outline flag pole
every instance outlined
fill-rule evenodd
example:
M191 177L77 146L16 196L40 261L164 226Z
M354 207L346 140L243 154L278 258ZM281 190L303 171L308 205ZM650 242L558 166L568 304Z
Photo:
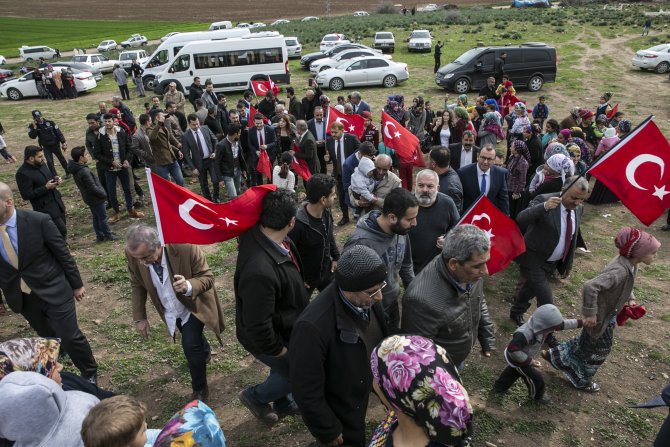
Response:
M152 200L152 205L156 222L158 234L160 239L161 245L165 246L161 223L160 219L160 215L157 202L155 195L152 175L151 168L145 167L145 171L147 178L147 183L149 187L150 191L150 195Z
M484 196L485 195L481 192L479 196L468 209L464 211L459 220L455 226L461 225L463 222L465 216L476 206L477 206Z

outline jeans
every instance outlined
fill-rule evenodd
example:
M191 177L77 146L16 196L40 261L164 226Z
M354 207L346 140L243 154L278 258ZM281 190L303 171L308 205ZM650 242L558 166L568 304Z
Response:
M60 147L61 146L56 146L48 147L44 146L43 150L47 163L47 165L54 176L58 175L55 169L55 167L53 158L54 154L63 168L63 169L66 174L68 173L67 167L67 163Z
M145 96L145 92L143 83L141 75L137 77L133 77L133 80L136 85L137 91L139 96Z
M130 181L128 169L121 168L117 171L107 170L105 176L106 178L107 188L110 204L115 212L119 212L120 208L117 198L117 187L116 189L117 177L120 181L124 194L125 203L127 211L130 211L133 207L130 185Z
M93 226L95 233L98 238L104 237L108 237L112 235L112 233L108 223L108 216L106 211L105 202L98 204L89 206L92 214L92 218Z
M224 182L226 190L228 200L230 200L234 198L238 195L234 177L226 176L222 176L222 181Z
M164 165L157 165L155 169L157 174L166 180L170 180L171 176L174 182L180 186L184 186L184 181L180 166L176 160L172 164Z
M206 367L207 358L210 354L210 346L203 334L204 324L191 313L186 324L182 325L181 319L177 319L176 324L182 335L182 346L188 365L191 378L192 389L194 392L203 390L207 386Z
M270 373L266 380L262 383L249 388L249 392L252 398L263 404L275 403L274 410L279 410L284 409L291 405L293 401L289 379L289 358L288 353L280 357L277 357L260 354L254 354L255 358L269 367L270 367Z
M211 181L213 185L213 200L219 200L219 185L216 170L216 165L214 159L208 158L202 161L202 170L199 171L198 178L203 196L210 201L212 200L212 195L210 191L208 177Z

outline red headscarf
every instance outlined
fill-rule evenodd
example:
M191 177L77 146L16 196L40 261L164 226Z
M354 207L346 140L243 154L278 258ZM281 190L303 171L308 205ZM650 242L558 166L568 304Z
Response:
M628 257L642 258L657 251L660 247L660 242L653 236L639 229L630 227L623 227L617 234L615 238L615 244L621 256Z

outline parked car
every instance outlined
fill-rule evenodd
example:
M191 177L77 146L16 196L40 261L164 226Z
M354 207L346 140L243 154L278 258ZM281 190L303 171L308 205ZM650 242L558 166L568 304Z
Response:
M261 22L254 22L256 23L252 23L249 27L251 29L263 28L267 26L265 23Z
M165 41L169 38L175 35L180 34L180 32L172 32L168 33L160 39L162 43L163 42Z
M320 43L320 51L324 52L329 49L337 45L345 43L351 43L351 41L347 39L345 35L337 33L327 34L322 38L322 40Z
M0 55L0 65L2 65L6 64L6 58L4 56Z
M428 30L414 30L410 35L408 41L408 52L417 51L424 51L431 52L432 48L432 36Z
M439 11L440 8L439 8L437 4L428 4L424 6L417 9L418 11L423 12L432 12Z
M290 23L290 20L284 19L279 19L272 22L270 26L276 26Z
M555 82L557 70L557 52L555 48L540 42L532 42L515 46L479 47L469 50L450 63L440 68L435 75L436 84L448 90L452 90L463 95L472 89L478 90L486 85L487 78L494 75L495 59L499 57L502 52L506 52L505 71L516 88L525 86L531 91L539 91L546 82Z
M15 78L14 74L12 70L4 69L0 69L0 85L8 81L15 79Z
M148 44L148 39L144 36L137 34L133 34L130 39L124 41L120 44L122 48L136 47L145 46Z
M47 46L22 46L19 50L20 58L24 61L29 61L38 60L39 58L50 59L57 57L57 51Z
M670 71L670 43L666 43L651 47L645 50L641 50L636 52L632 59L632 66L643 69L652 69L659 73L665 73Z
M0 97L4 97L15 101L20 100L26 97L32 97L39 96L33 76L32 71L20 77L6 82L0 85ZM75 80L75 85L78 92L82 92L90 90L96 87L97 83L91 72L83 72L76 69L72 69Z
M373 48L381 51L386 52L393 53L395 48L395 40L393 32L376 32L373 41Z
M296 57L300 57L301 55L302 46L299 41L298 38L293 36L294 37L285 37L285 43L287 48L288 56L289 58Z
M318 51L320 52L309 53L301 57L300 64L302 68L308 70L312 62L316 60L328 57L332 57L342 51L357 48L372 49L366 45L355 43L348 43L346 44L341 44L330 49L325 52Z
M378 52L371 49L352 49L348 50L345 50L330 58L319 59L313 62L310 66L310 72L314 74L319 72L339 65L343 61L358 57L373 56L379 56ZM391 55L385 55L384 58L391 59Z
M357 11L353 13L353 16L358 17L362 17L371 15L367 12L365 11Z
M102 80L103 76L101 70L88 64L79 62L67 61L60 61L51 63L49 64L55 68L53 69L67 67L83 72L87 72L91 73L96 81Z
M315 78L318 85L323 88L329 88L330 90L339 91L346 87L369 85L381 85L388 88L395 87L398 83L406 81L409 77L407 64L387 60L382 56L375 57L359 57L342 63L336 67L319 72Z
M116 49L117 47L117 42L114 40L103 40L97 47L97 51L100 52L112 51Z
M209 31L213 31L225 29L231 29L233 28L232 23L231 21L220 21L214 22L210 25L208 29Z
M103 73L108 73L113 71L115 63L116 64L120 62L117 60L113 60L107 59L104 55L100 54L88 54L82 55L73 56L72 61L73 62L85 63L100 70Z
M240 28L250 28L251 26L251 24L246 22L241 22L235 27Z
M119 62L122 68L129 72L133 60L137 60L137 62L141 65L148 60L149 56L145 50L127 50L129 51L124 51L119 54Z
M315 16L307 16L300 20L303 22L305 22L319 20L319 18Z

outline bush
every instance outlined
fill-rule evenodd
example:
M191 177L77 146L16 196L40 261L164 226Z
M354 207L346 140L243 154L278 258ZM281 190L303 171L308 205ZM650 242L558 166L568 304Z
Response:
M449 10L445 12L444 19L444 23L449 24L457 24L462 22L463 18L459 10Z
M389 3L386 3L379 5L377 9L376 8L376 13L381 14L396 14L398 13L397 8L393 6L394 5Z

